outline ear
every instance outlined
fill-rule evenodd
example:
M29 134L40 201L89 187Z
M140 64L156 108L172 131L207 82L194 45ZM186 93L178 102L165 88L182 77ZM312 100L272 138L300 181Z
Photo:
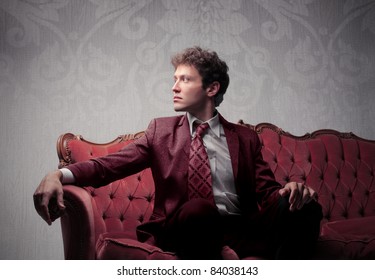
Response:
M220 83L216 81L214 82L210 85L207 87L206 91L208 96L211 97L215 96L218 92L220 88Z

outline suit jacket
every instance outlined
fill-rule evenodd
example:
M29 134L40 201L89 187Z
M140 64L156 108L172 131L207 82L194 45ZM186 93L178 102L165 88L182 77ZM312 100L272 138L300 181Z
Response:
M155 201L153 213L149 221L139 226L137 232L139 241L145 241L154 242L154 237L161 233L166 218L171 216L188 198L187 192L188 162L191 137L186 114L181 116L160 118L152 120L147 129L144 136L125 147L117 153L85 162L76 163L68 167L74 175L77 185L89 185L98 187L140 171L150 166L155 184ZM259 208L271 202L278 194L279 184L275 181L273 173L263 159L261 153L261 145L257 134L249 128L229 122L219 115L227 140L231 159L235 184L243 215L249 218L259 212Z

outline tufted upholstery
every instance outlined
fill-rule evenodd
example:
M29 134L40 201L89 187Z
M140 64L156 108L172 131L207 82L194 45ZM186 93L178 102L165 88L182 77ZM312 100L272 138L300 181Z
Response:
M319 201L323 209L323 217L321 236L315 258L322 259L375 259L375 141L362 139L351 133L342 133L332 130L321 130L300 137L294 136L271 124L265 123L254 126L240 122L255 130L258 134L262 144L262 153L264 158L269 164L275 175L277 181L283 185L290 181L303 182L312 187L319 194Z
M146 169L141 172L128 177L122 180L115 181L104 187L95 189L91 187L79 188L72 186L64 186L64 196L67 213L61 219L64 243L65 259L96 259L96 242L101 239L102 248L105 241L111 242L111 233L117 238L120 232L129 239L129 246L133 245L132 240L136 240L135 227L144 221L149 219L153 209L154 193L154 185L150 169ZM108 154L119 150L133 140L140 137L143 133L132 135L124 135L117 138L113 141L105 144L97 144L84 140L82 136L67 133L58 138L57 147L58 154L60 161L59 168L73 163ZM101 236L106 232L106 237Z
M315 258L320 259L375 259L375 182L374 178L375 162L375 141L362 139L350 133L341 133L331 130L322 130L299 137L294 136L271 124L264 123L254 126L241 122L239 123L257 131L263 146L262 152L264 159L268 162L278 181L282 184L290 181L305 182L319 193L319 201L323 208L324 220ZM136 241L135 227L150 217L153 208L154 194L154 186L150 170L146 170L98 189L64 186L64 197L67 208L66 213L61 219L65 254L65 259L111 259L115 258L130 259L177 259L173 252L164 252L158 248ZM142 135L142 133L120 136L110 143L102 144L91 143L78 136L68 133L59 137L57 149L60 161L59 167L116 151Z
M375 166L375 142L362 139L352 134L345 134L330 130L322 130L300 137L296 137L283 131L271 124L261 124L255 127L259 135L263 146L263 157L268 162L278 181L283 185L289 181L304 182L315 189L319 195L319 200L323 207L324 222L364 217L375 216L375 182L374 178Z

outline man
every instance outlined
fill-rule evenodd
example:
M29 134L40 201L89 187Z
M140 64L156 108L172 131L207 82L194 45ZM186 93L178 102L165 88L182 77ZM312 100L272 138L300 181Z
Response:
M322 217L321 208L316 201L316 193L310 188L302 184L289 183L282 187L275 181L274 176L266 163L262 159L260 142L255 132L245 127L228 122L217 112L216 107L220 105L229 83L228 68L215 52L196 47L186 49L172 58L172 63L175 68L173 92L174 111L187 113L181 116L153 119L143 137L114 154L84 162L74 164L46 175L36 190L34 196L35 209L49 225L53 222L48 207L50 199L56 197L58 206L62 212L65 207L63 201L63 183L73 183L80 186L90 185L98 187L137 172L147 167L151 167L155 185L155 205L150 221L137 227L137 234L140 241L157 245L166 250L173 250L183 259L220 259L223 246L228 245L242 258L248 256L288 259L293 258L309 258L319 233L320 221Z

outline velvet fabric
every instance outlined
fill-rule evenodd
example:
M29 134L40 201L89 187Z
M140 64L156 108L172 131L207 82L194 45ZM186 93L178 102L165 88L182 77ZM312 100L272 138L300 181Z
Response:
M375 249L374 245L375 231L374 223L375 213L375 141L363 139L351 133L341 133L333 130L325 129L299 137L290 134L271 124L264 123L256 126L246 125L257 131L263 147L262 152L264 158L269 164L277 179L282 185L290 181L303 182L312 187L319 194L319 201L323 209L323 218L320 236L314 257L316 259L375 259Z

